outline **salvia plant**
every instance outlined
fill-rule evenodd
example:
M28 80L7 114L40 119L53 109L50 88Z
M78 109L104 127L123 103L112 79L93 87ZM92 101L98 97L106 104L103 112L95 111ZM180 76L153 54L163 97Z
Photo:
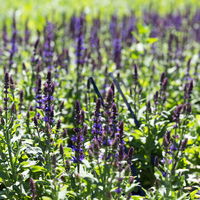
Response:
M161 15L150 9L144 11L141 16L137 16L134 11L122 15L114 13L109 17L102 16L101 13L93 17L83 12L69 16L65 14L60 15L59 19L53 16L45 19L45 24L38 30L32 26L30 18L23 23L15 11L12 15L12 19L6 20L1 24L0 59L1 68L0 121L0 199L17 200L111 200L140 199L165 200L200 199L200 193L200 161L199 156L200 134L200 61L200 10L188 8L180 12L173 12L165 15Z

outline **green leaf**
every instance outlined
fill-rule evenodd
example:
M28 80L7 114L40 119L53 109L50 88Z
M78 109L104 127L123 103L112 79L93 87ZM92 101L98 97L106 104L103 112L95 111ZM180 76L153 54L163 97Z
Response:
M190 193L190 198L195 199L196 197L196 199L200 198L200 195L199 195L196 193L200 190L198 189L195 190Z
M52 198L46 196L42 196L42 200L52 200Z
M67 191L66 194L68 197L75 197L76 195L77 194L73 191Z
M144 199L144 197L138 196L132 196L131 199L134 200L139 200Z
M32 166L30 168L32 172L45 172L46 170L44 167L36 165Z
M184 194L176 200L181 200L185 199L186 195L187 196L189 195L186 193Z
M66 198L67 190L67 186L66 186L62 188L61 189L58 194L58 196L59 200L64 200Z
M35 161L23 161L25 162L21 162L21 166L25 168L30 167L38 163Z
M71 158L72 153L72 149L68 147L65 147L64 150L64 155L69 158L70 156Z
M147 38L146 42L150 44L152 44L158 41L158 38Z
M0 171L0 177L3 179L8 179L9 178L7 174L2 171Z
M136 187L140 184L135 182L133 183L132 183L130 187L126 188L125 193L127 194L133 191L135 188Z

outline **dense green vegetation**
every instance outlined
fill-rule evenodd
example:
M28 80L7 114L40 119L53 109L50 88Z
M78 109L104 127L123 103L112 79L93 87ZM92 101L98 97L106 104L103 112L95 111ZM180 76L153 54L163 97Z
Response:
M200 45L200 4L198 0L156 1L94 1L90 0L82 1L46 1L14 1L6 0L2 5L0 28L1 39L0 44L0 75L1 79L0 88L0 199L19 200L37 199L42 200L65 200L69 199L84 200L103 200L142 199L163 200L200 199L200 155Z

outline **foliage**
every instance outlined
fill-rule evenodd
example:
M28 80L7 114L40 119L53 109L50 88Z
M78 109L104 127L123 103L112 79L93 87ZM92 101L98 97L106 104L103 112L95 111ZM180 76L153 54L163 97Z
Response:
M90 12L70 13L66 15L61 15L65 10L64 1L55 1L49 5L62 10L56 14L50 10L39 9L28 21L26 15L20 19L20 11L12 12L12 19L2 22L0 50L1 75L0 110L0 199L41 199L45 200L68 199L172 199L199 199L199 182L200 106L199 102L200 84L199 73L200 11L191 8L178 12L162 15L154 11L144 11L139 14L131 12L126 15L122 13L109 15L114 11L110 9L107 17L93 16ZM37 1L19 1L14 7L22 3L27 13L37 7ZM94 6L92 1L86 1L79 4L79 9L86 6ZM105 8L99 7L102 14L107 11L107 2ZM6 11L10 0L4 5ZM121 5L121 1L117 1L116 5ZM36 26L37 18L40 23ZM177 5L182 2L177 0ZM45 20L44 15L49 16Z

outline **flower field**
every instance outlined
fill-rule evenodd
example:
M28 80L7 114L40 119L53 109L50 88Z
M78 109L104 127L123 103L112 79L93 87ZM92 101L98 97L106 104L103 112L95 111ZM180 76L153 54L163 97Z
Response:
M11 6L12 2L8 0L3 6L2 14L0 22L0 79L0 190L0 199L15 200L137 200L191 200L200 199L200 61L200 4L196 1L175 1L168 4L163 1L157 2L158 7L153 6L156 1L148 1L144 4L137 0L133 6L131 1L104 1L96 4L92 0L82 1L66 1L62 0L49 3L43 0L43 7L36 1L17 1Z

